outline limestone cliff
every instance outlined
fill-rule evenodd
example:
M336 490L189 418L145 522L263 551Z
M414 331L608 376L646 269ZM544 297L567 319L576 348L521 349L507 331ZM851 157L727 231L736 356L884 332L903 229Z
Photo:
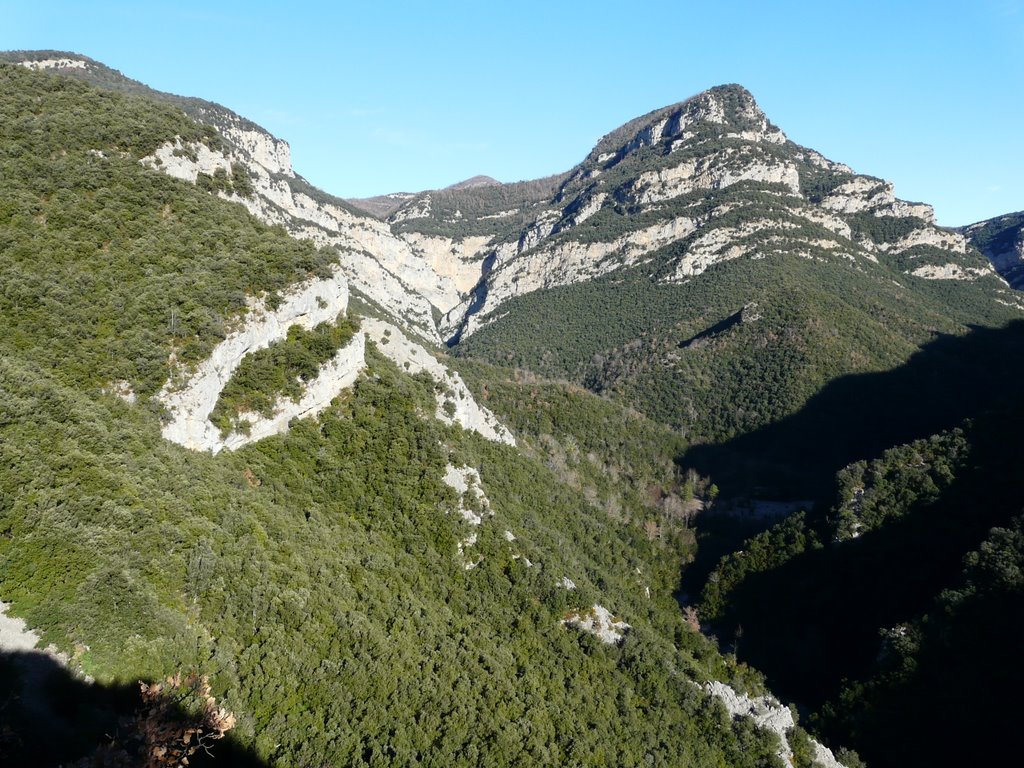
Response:
M960 233L990 260L991 264L1010 285L1019 290L1024 288L1024 212L1017 212L993 218L961 228Z

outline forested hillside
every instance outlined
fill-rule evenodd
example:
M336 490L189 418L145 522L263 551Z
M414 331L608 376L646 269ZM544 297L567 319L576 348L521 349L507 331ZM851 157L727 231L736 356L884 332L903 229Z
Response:
M432 419L435 382L406 374L370 348L365 376L317 420L295 421L288 433L214 458L161 440L160 388L172 350L182 361L200 360L243 312L248 294L275 291L323 269L334 257L254 221L242 208L144 167L137 160L177 134L216 144L217 133L196 126L177 110L56 76L2 66L2 139L0 315L0 595L80 670L104 684L160 679L176 672L208 674L216 699L238 718L232 737L261 759L279 765L412 763L458 765L642 763L760 765L772 762L776 745L745 720L734 721L698 685L709 677L757 686L756 675L736 669L682 619L672 596L685 537L650 538L639 515L612 514L543 461ZM606 644L562 621L586 613L599 603L631 626L619 643ZM72 760L81 741L19 742L16 733L3 741L12 759ZM483 497L458 493L442 481L448 465L476 468ZM621 410L588 398L574 407L591 419L628 423ZM290 362L287 353L254 366L261 381ZM465 505L486 514L474 530L458 511ZM3 705L19 723L17 686ZM671 485L674 468L662 460L658 469Z
M847 766L886 766L995 762L1022 708L993 695L993 680L1018 683L1014 652L1024 610L1019 382L1024 374L1024 302L982 255L1016 248L1019 223L1012 215L957 232L936 225L930 205L897 199L892 187L790 142L739 85L721 86L615 128L570 172L509 185L479 178L442 190L377 197L361 212L294 175L285 142L217 104L156 92L90 59L50 51L1 54L0 83L0 602L0 762L6 765L134 765L150 747L141 734L205 715L214 765L438 765ZM354 365L315 408L298 405L345 349ZM24 619L53 653L8 653L14 617ZM169 434L180 420L222 438L201 446ZM251 435L253 420L281 417L272 431ZM826 736L840 762L807 735Z
M1019 635L1024 611L1020 533L1022 507L1018 491L1022 413L1014 390L979 387L991 394L954 413L971 417L961 425L847 465L834 477L833 500L785 519L723 559L704 584L698 610L725 641L738 644L739 657L766 673L773 688L810 706L815 724L840 742L855 744L870 765L886 766L978 760L999 762L1007 727L1022 714L1020 703L1001 701L991 695L994 678L1012 687L1016 678L1013 645L1003 641ZM1018 323L984 338L963 340L1012 359L1016 370L1024 347L1024 328ZM800 648L801 664L792 664L793 648Z
M719 442L752 432L797 412L822 386L845 375L893 369L938 335L963 335L971 326L998 327L1021 316L1020 298L997 278L984 257L954 232L936 226L930 206L899 200L885 181L861 175L792 142L762 114L750 94L738 86L723 86L640 118L610 133L570 174L532 229L518 236L518 250L498 245L496 263L476 288L460 333L451 342L456 355L530 369L549 377L564 378L631 405L656 420L680 428L693 442Z

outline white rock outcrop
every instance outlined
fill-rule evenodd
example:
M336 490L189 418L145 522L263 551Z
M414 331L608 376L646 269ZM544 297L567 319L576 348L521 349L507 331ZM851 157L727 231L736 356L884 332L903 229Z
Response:
M916 268L910 272L913 276L933 280L951 280L974 281L981 277L994 274L993 270L989 268L966 267L953 263L949 263L942 265L925 265Z
M183 143L179 136L174 142L164 144L157 148L153 154L142 158L141 162L168 175L195 184L200 173L212 176L218 169L229 173L233 159L219 151L213 151L204 144L196 142Z
M290 147L288 143L260 130L246 127L239 121L232 125L222 128L222 134L253 162L272 174L295 177L291 162Z
M606 192L601 192L586 199L580 206L563 224L563 228L577 226L588 219L600 210L609 196Z
M511 433L489 410L478 404L458 373L448 369L423 347L411 340L396 325L374 318L364 318L361 329L374 341L381 352L401 369L411 374L426 372L441 386L436 395L437 405L435 417L449 425L457 424L494 442L515 445L515 440Z
M630 624L615 618L609 610L599 604L595 604L589 609L579 613L574 613L562 621L562 625L571 626L594 635L603 643L612 645L621 643L624 639L626 634L631 628Z
M81 59L59 58L54 59L34 60L28 60L19 62L23 67L37 71L51 69L79 69L83 70L87 69L87 62Z
M222 447L233 451L243 446L286 431L291 420L313 417L322 412L344 390L352 386L365 367L365 334L357 333L350 342L338 350L334 357L321 367L316 377L305 384L300 398L296 401L283 397L276 400L271 417L266 417L261 414L246 414L242 420L246 427L244 431L233 431L222 440ZM215 453L220 449L214 448Z
M933 206L922 203L915 203L894 199L893 202L886 205L873 211L873 215L877 217L885 216L902 217L913 217L920 218L929 223L935 223L935 216Z
M793 753L788 740L788 733L796 724L791 709L769 695L754 698L737 692L727 684L717 681L711 681L705 685L705 690L723 703L727 711L734 717L750 717L758 727L776 734L780 740L779 756L785 764L792 765ZM815 740L810 739L815 752L815 761L821 764L821 768L846 768L834 758L833 752Z
M933 224L935 219L933 208L927 204L906 202L896 199L892 183L864 176L857 176L838 187L827 195L821 202L821 207L833 212L850 214L870 210L875 216L906 217L917 217Z
M483 515L493 516L489 502L482 489L480 477L476 469L471 467L458 467L448 464L443 479L444 483L460 494L458 511L466 522L474 526L479 526L483 520ZM466 493L473 493L484 513L479 514L467 508L464 503L464 498Z
M685 160L673 167L641 173L624 193L627 200L639 204L649 204L669 199L699 190L723 189L743 181L783 184L794 195L799 194L800 182L798 169L790 163L770 162L763 158L755 157L734 148L724 150L700 157Z
M929 246L962 254L966 253L966 239L958 233L933 227L921 227L908 233L897 241L879 244L874 247L883 252L892 253L899 253L916 246Z
M347 308L348 296L347 283L339 271L330 277L314 279L293 287L275 310L270 309L262 298L252 300L239 328L233 331L213 349L210 356L191 371L179 368L158 394L159 400L165 405L172 419L161 430L164 438L193 450L209 450L215 453L228 446L209 419L221 392L245 356L286 337L289 328L295 324L308 330L323 322L332 322ZM344 360L337 359L338 393L349 376L348 367L359 353L350 350ZM323 397L325 383L317 383L318 397ZM351 342L350 347L362 345L362 338ZM234 440L233 447L243 443L239 438Z
M444 314L458 305L480 280L488 245L494 239L490 236L474 236L462 238L450 238L410 232L400 234L400 238L411 247L408 255L396 253L393 259L394 269L400 270L405 282Z
M40 636L28 628L26 622L20 618L8 616L7 612L11 606L0 600L0 652L23 652L35 650L40 642Z

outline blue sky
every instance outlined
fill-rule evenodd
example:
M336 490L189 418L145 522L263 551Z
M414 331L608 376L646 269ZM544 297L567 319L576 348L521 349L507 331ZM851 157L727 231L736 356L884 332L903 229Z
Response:
M899 197L934 203L941 224L957 225L1024 208L1024 0L873 2L722 2L575 3L395 2L385 4L297 2L45 2L5 2L0 49L62 49L87 54L155 88L223 103L291 143L295 169L315 184L342 197L441 187L479 173L507 182L558 173L579 162L598 138L629 119L717 84L737 82L751 90L768 116L795 140L866 173L893 180Z

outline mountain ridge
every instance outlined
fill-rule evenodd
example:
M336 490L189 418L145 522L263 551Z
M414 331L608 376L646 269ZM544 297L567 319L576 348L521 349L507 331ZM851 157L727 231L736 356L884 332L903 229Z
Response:
M341 267L358 300L370 303L430 346L445 342L457 355L485 354L508 325L524 319L508 309L526 303L548 306L550 292L581 289L599 293L627 275L629 284L671 287L664 299L675 304L695 290L689 284L708 270L722 274L760 269L755 264L784 265L794 258L823 266L809 271L856 287L861 321L848 316L845 327L868 320L877 293L890 314L909 302L922 317L912 332L880 329L888 344L908 351L927 338L924 327L962 333L966 325L941 318L961 314L966 321L988 323L1024 311L1024 300L999 280L989 263L957 232L936 226L931 206L898 200L889 182L864 175L789 141L740 85L718 86L630 121L605 135L580 163L562 174L529 182L460 186L389 198L384 221L307 186L275 148L287 146L265 132L239 133L234 122L208 105L200 116L226 127L229 144L217 150L168 142L145 162L188 181L201 181L221 196L241 203L264 222L285 225L291 234L339 250ZM633 336L615 344L595 339L588 364L542 370L618 397L636 388L636 370L622 376L624 368L678 367L678 353ZM825 357L811 374L795 368L781 374L794 394L776 397L791 410L831 375L891 365L897 360L864 338L847 338L842 358ZM721 317L705 323L696 304L677 318L694 337L751 302L769 306L786 295L766 296L754 287L734 293ZM500 345L505 356L525 343L543 351L555 326L534 329L541 337L517 339L523 327ZM247 168L253 193L241 195L229 185L237 163ZM818 301L848 302L849 288L840 297L819 291ZM753 412L776 412L763 395L752 406ZM626 395L633 405L654 408L648 396ZM643 385L649 393L667 388L663 377ZM669 417L678 426L704 434L705 427ZM540 313L564 326L555 304ZM54 54L42 53L33 60L52 63ZM677 391L683 401L695 401L693 392ZM765 326L763 334L794 331ZM640 337L654 329L640 323ZM899 300L889 284L907 294Z
M649 487L604 486L592 497L539 457L540 435L528 451L484 436L465 420L472 398L428 342L335 278L349 252L315 244L251 214L244 201L264 212L295 205L296 189L243 162L218 134L162 102L4 64L0 69L0 210L0 328L0 592L12 612L67 655L69 667L116 691L196 673L227 712L237 740L265 764L421 764L456 766L645 761L650 753L676 764L722 762L751 768L777 762L778 739L730 716L702 684L711 679L760 695L756 674L737 668L683 621L671 593L677 556L692 541L670 508L656 509ZM161 397L168 378L203 379L204 365L252 329L266 347L245 349L291 390L300 374L361 336L364 368L315 418L294 418L279 432L214 455L164 438L175 408ZM41 723L23 703L33 680L19 659L0 653L5 727L0 746L7 762L32 764ZM86 739L75 721L69 738L43 740L55 764L150 747L108 727ZM639 420L588 393L572 400L582 419L623 429ZM641 470L672 495L678 482L670 460ZM642 422L638 456L651 438L671 445L666 429ZM348 296L356 312L319 333ZM642 533L650 515L658 515L659 538ZM592 441L588 450L599 462L612 448ZM273 378L255 382L261 394L277 392ZM617 631L608 636L593 620L604 616ZM240 367L229 373L234 384L246 391Z
M772 424L798 440L824 391L827 412L848 407L844 376L922 366L914 351L950 349L942 340L1007 325L1024 306L960 234L936 226L929 206L897 199L891 186L791 143L740 86L721 86L629 122L565 174L529 182L464 186L411 195L384 222L340 204L293 174L284 143L207 105L205 121L147 94L116 93L21 67L0 66L4 187L0 305L0 431L0 582L11 605L90 674L133 681L188 666L212 672L217 694L238 710L239 736L268 762L433 762L440 765L579 762L762 765L822 756L750 669L702 635L697 613L681 614L672 593L698 542L690 523L721 494L688 457L688 444L736 441L740 467L757 458L742 439ZM267 396L280 420L267 429L245 396ZM88 68L45 51L32 61L75 71ZM731 714L752 714L776 722L772 737ZM896 431L900 439L926 438L914 422ZM914 380L897 375L901 397L915 397Z

